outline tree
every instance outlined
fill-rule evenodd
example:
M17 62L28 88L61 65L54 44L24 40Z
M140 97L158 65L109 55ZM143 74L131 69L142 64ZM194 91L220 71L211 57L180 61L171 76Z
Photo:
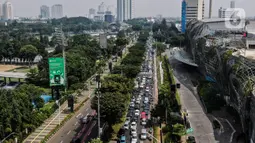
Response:
M38 69L36 68L32 68L32 70L31 68L27 74L27 78L26 79L27 83L38 85Z
M91 139L93 140L88 143L104 143L99 139Z
M158 42L157 42L153 44L153 48L157 50L157 55L161 55L164 51L165 53L166 48L167 48L165 44Z
M140 25L133 25L132 28L134 31L141 31L142 30L142 26Z
M117 46L123 46L127 44L128 44L128 40L125 38L117 38L116 43Z
M34 60L34 59L38 53L38 51L36 47L32 45L27 45L23 46L20 50L20 53L25 60L26 58L29 62L29 66L30 66L30 62Z

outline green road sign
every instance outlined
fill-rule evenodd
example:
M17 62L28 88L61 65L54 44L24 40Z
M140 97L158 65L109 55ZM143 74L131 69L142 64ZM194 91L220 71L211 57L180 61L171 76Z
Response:
M186 132L187 134L192 133L193 133L194 129L192 128L190 128L186 130Z
M50 58L48 59L49 65L49 72L50 86L65 86L65 74L64 59L62 58Z

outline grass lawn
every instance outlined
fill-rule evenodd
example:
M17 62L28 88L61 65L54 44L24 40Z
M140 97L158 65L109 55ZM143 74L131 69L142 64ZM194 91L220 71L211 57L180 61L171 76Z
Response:
M117 136L119 131L124 124L126 120L126 114L124 114L124 115L121 119L120 118L121 122L113 125L112 127L113 131L111 140L114 140L119 138Z
M45 106L40 109L41 110L49 111L55 103L56 102L50 102L48 103L47 103L44 105Z

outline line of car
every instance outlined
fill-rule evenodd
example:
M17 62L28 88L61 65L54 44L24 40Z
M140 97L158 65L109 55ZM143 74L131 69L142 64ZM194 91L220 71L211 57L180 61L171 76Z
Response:
M147 74L146 75L142 75L137 77L137 89L134 93L132 98L131 99L128 113L123 128L123 133L120 138L120 143L128 143L126 142L136 143L140 142L141 143L147 140L147 139L152 140L152 136L149 134L152 134L152 131L150 123L150 111L151 107L150 103L154 102L153 101L153 95L152 93L153 89L152 83L153 85L152 76L153 75ZM151 73L152 69L151 70L152 64L148 59L143 64L140 71L144 72ZM148 55L149 57L149 53L148 51Z

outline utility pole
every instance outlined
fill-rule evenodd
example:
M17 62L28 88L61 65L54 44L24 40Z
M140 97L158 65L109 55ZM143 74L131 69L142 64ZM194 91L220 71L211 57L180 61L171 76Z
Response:
M61 28L55 28L56 35L58 39L58 43L62 46L62 56L64 61L63 65L64 63L64 67L65 81L65 93L67 90L67 81L66 77L67 79L66 74L66 61L65 46L67 45L63 30L62 29L62 23L60 27Z
M100 73L96 76L97 86L97 90L98 104L98 113L97 111L98 117L98 137L99 139L101 134L100 121Z

